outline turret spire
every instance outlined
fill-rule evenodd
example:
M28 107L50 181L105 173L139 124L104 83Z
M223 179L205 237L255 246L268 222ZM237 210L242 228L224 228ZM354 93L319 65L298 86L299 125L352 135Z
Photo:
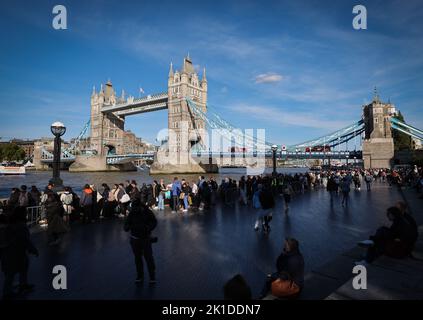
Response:
M169 75L169 79L171 76L172 78L174 74L173 69L173 64L171 61L170 66Z
M203 70L202 81L206 81L205 82L207 81L206 74L206 69L204 66Z
M376 85L374 88L374 99L372 99L376 102L379 102L379 96Z

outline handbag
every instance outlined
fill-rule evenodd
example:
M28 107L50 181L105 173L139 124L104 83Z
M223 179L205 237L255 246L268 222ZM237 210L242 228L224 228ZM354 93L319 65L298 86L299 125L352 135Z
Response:
M188 203L191 207L192 203L192 197L190 196L188 196Z
M279 278L275 280L274 280L271 285L271 292L273 296L280 298L291 296L298 294L300 291L300 289L297 284L293 281L288 279L283 279Z
M120 202L124 204L130 202L130 197L126 192L122 197L120 201Z
M181 192L179 198L179 199L183 200L185 196L185 193L183 192Z

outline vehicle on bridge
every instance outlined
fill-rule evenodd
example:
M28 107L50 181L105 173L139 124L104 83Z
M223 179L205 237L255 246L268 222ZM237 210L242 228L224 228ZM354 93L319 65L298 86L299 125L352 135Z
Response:
M312 147L307 147L305 148L305 152L330 152L331 150L330 146L314 146Z

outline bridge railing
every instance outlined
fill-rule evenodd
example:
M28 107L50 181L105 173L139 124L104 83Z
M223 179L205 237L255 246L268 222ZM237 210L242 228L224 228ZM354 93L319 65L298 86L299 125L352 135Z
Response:
M36 225L40 222L42 215L42 206L30 206L32 207L27 207L27 226L30 228Z

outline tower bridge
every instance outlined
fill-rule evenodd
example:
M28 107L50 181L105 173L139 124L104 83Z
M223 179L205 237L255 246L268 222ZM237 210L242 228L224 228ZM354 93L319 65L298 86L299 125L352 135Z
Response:
M91 107L90 118L81 133L71 146L63 150L62 161L74 163L70 166L70 171L102 171L135 169L131 161L142 159L154 160L150 173L173 173L208 172L217 171L219 166L231 164L254 166L261 162L272 158L271 143L257 137L248 136L213 111L207 101L208 87L205 67L200 78L197 73L189 56L184 58L181 69L175 71L171 63L168 75L167 92L158 93L139 98L125 95L124 90L118 97L110 80L97 92L94 87L91 97ZM286 150L277 152L277 159L363 159L365 168L390 167L394 154L394 146L392 130L397 130L423 141L423 132L395 118L396 113L395 106L390 103L383 103L375 92L375 97L370 104L363 106L363 113L361 119L351 125L321 137L286 147ZM155 153L127 153L124 148L125 118L132 115L158 111L168 109L168 138ZM249 148L243 152L227 152L209 149L208 133L211 129L216 130L233 145ZM43 164L51 162L53 154L42 148L35 152L34 164ZM333 148L359 138L362 149L358 151L354 150L334 151ZM90 137L90 154L78 154L78 143L87 132ZM324 151L313 151L313 146Z

